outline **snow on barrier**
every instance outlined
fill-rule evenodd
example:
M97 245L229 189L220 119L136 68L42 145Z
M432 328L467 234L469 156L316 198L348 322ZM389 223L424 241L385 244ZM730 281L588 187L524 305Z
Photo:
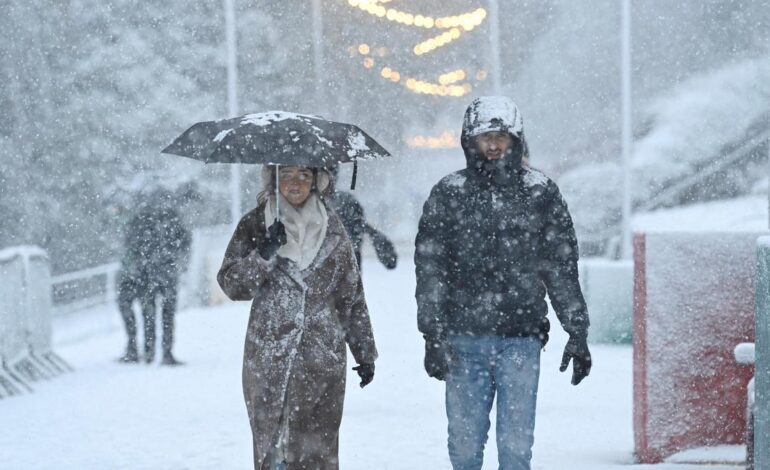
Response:
M757 241L757 260L756 312L755 319L756 334L755 351L755 374L754 383L755 387L754 426L754 468L758 470L770 470L770 237L760 237Z
M0 396L19 394L24 390L31 391L29 383L50 378L71 368L51 350L51 292L49 267L47 257L44 251L36 247L15 247L0 251L0 359L2 366L0 373Z
M24 330L23 325L24 297L18 293L23 292L23 281L24 261L22 253L16 250L6 249L0 251L0 392L4 391L6 395L20 393L22 388L28 388L13 367L22 359L25 353Z
M754 470L754 445L754 432L753 428L754 422L754 377L749 382L747 388L747 405L746 412L747 426L746 437L745 462L747 470ZM754 365L755 359L755 343L741 343L734 348L734 355L737 363ZM757 284L757 293L761 287Z
M27 256L24 273L25 296L26 332L25 337L27 341L29 357L47 373L52 376L73 369L54 352L52 346L52 299L50 265L45 253L40 250Z
M634 244L634 429L636 458L643 463L657 463L675 452L698 447L743 443L746 424L745 415L747 394L746 387L753 373L751 366L736 366L732 355L735 344L754 341L755 255L756 233L648 233L635 235Z
M588 258L579 260L580 282L588 308L591 323L589 341L593 343L631 343L632 334L633 274L633 262L629 260L622 260L618 261L598 258Z

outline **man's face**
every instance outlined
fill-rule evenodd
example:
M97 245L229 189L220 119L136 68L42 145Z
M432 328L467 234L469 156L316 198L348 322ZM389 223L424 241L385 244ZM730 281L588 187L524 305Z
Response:
M493 161L500 160L504 155L510 151L512 144L512 139L509 133L495 131L481 134L476 137L476 140L479 152L489 161Z

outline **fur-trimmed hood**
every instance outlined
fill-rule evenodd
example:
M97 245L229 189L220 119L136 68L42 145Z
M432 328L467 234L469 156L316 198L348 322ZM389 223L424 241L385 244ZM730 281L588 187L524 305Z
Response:
M312 168L314 175L314 182L312 191L324 199L328 198L334 191L334 177L332 172L325 168ZM262 190L257 196L257 205L266 203L268 196L275 194L276 190L276 166L272 165L263 165L261 173Z

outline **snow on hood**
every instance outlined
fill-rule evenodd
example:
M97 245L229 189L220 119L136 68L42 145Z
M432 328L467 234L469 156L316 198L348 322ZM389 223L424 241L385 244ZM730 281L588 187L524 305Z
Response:
M511 159L506 158L501 161L500 168L494 171L501 175L513 175L521 166L522 158L528 158L528 148L523 129L523 118L516 104L509 98L502 96L485 96L474 99L465 112L461 136L461 145L465 154L467 166L478 171L486 171L480 169L484 158L480 156L473 141L476 136L488 132L507 132L513 138L519 140L522 146L522 151L517 158Z
M518 138L523 136L523 119L516 104L509 98L501 96L485 96L474 99L466 111L463 126L463 134L472 137L487 132L497 131L502 132L507 132Z

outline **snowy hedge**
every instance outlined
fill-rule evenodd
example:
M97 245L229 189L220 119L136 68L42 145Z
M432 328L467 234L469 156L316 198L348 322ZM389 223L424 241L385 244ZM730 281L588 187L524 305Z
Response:
M666 187L693 174L706 165L722 157L729 146L742 142L753 127L762 125L770 106L770 56L732 64L708 74L690 79L655 99L645 112L651 126L649 132L635 141L632 162L632 187L634 203L638 204L653 197ZM618 231L617 226L620 222L622 169L619 157L617 162L584 165L564 174L559 182L572 211L579 237L585 240L605 240ZM749 193L752 182L744 190Z

